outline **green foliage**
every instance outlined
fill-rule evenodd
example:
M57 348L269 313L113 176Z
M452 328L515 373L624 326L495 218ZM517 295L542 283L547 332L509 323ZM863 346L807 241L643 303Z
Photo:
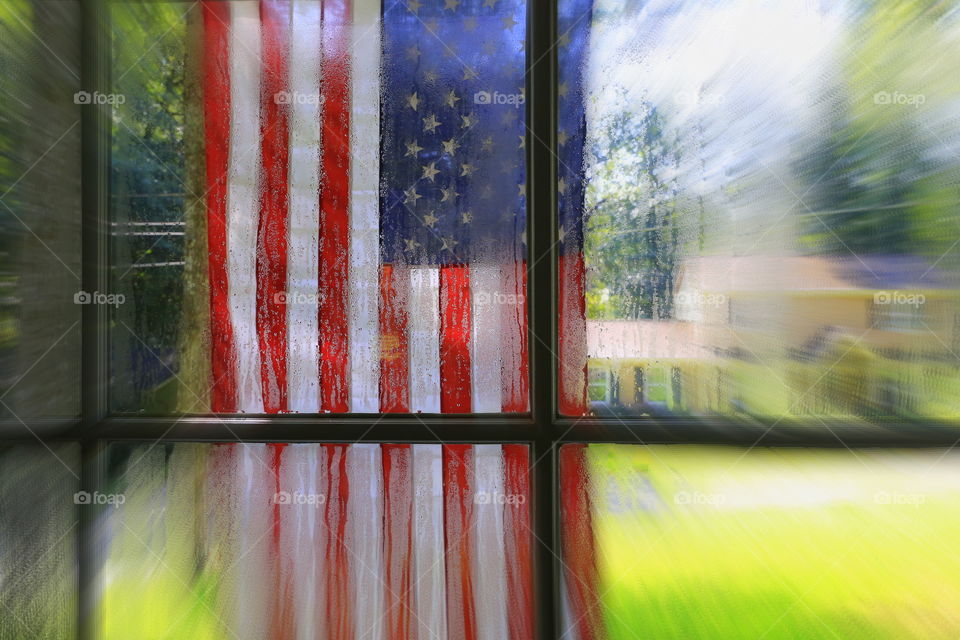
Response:
M654 104L630 105L622 94L617 107L597 128L597 134L592 140L590 171L587 194L587 214L585 252L590 270L587 296L588 318L669 318L672 306L672 291L679 241L677 200L679 187L675 176L680 160L679 145Z
M114 78L112 90L125 96L125 102L113 109L112 220L119 222L182 222L188 198L185 153L185 60L187 43L184 7L176 3L116 4L111 12L114 35ZM115 352L117 370L134 372L125 382L141 390L156 387L171 375L167 367L176 370L175 350L183 296L182 267L141 268L137 265L183 261L183 236L172 235L123 236L115 245L116 289L128 292L129 303L117 313L139 339L134 339L121 327L116 334L119 342L129 341L128 352ZM127 231L182 231L182 227L120 227Z
M821 126L810 131L793 166L801 181L808 186L803 202L811 209L797 208L801 221L801 244L810 253L831 255L908 254L929 256L936 260L949 250L960 224L954 212L960 199L960 165L949 141L957 141L954 130L938 130L937 110L947 106L959 87L954 67L959 51L957 39L944 28L945 3L911 2L866 2L847 35L847 48L839 75L830 81L819 103ZM930 60L930 50L940 51L939 58Z

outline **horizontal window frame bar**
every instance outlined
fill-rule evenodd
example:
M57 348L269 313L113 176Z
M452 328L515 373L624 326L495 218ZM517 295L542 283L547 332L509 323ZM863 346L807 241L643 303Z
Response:
M545 436L532 421L504 420L489 419L485 424L476 419L459 419L453 415L448 419L427 421L409 417L372 420L342 418L320 419L285 416L246 418L191 417L151 418L106 418L93 429L74 436L84 440L128 441L147 440L168 442L189 441L228 442L371 442L426 443L454 442L465 443L531 443Z
M960 426L943 421L888 421L869 426L854 426L843 420L827 420L820 424L803 421L785 421L775 426L761 424L749 425L734 420L641 418L613 421L607 418L556 418L544 424L531 416L513 417L499 414L449 415L386 414L378 417L333 415L313 416L289 414L281 416L111 416L89 426L76 421L0 421L0 443L113 441L200 442L382 442L405 443L453 442L464 443L538 443L542 446L582 443L652 444L832 448L913 448L952 447L960 444Z

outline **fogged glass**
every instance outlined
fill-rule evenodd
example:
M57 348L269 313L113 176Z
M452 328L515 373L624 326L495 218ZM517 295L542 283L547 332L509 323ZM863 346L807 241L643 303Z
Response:
M373 0L236 0L227 3L112 3L114 115L112 210L114 288L127 300L116 308L112 330L112 406L117 411L208 413L495 413L528 411L526 304L524 67L525 2L383 3Z
M78 585L78 549L77 540L79 511L86 500L79 492L80 448L76 444L51 443L47 445L6 445L0 448L0 548L0 608L3 622L0 626L0 639L9 640L28 638L43 640L67 640L77 637Z
M34 2L14 0L0 6L0 92L3 96L0 117L0 433L30 439L32 433L51 432L75 422L79 412L80 317L83 306L93 298L80 288L80 121L82 109L94 108L79 91L79 5L71 2Z
M530 519L529 451L525 445L232 444L114 445L109 452L111 473L104 490L103 544L101 638L127 639L132 628L142 637L257 639L283 637L366 638L493 638L533 640L532 542Z
M835 637L848 639L953 638L960 628L958 560L950 549L960 504L960 475L956 451L761 449L684 446L569 445L561 451L562 538L565 573L561 637L571 640L652 637L665 640Z
M960 83L953 67L960 54L960 14L955 3L812 2L621 2L563 0L560 18L567 43L561 49L561 83L560 107L562 272L575 284L561 284L562 411L569 414L741 417L770 423L795 420L954 419L960 415L960 317L956 301L960 275L960 154Z

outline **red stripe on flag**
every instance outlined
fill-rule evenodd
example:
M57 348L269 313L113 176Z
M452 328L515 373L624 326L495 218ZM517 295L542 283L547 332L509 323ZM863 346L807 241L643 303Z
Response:
M321 84L323 95L322 137L321 236L319 275L321 296L319 313L320 323L320 352L321 406L322 411L349 412L348 337L349 217L350 177L350 0L323 0L323 60Z
M478 636L471 567L474 547L473 538L474 514L473 505L474 451L472 445L443 445L443 471L447 606L448 640L474 640Z
M526 413L529 409L528 325L527 316L527 275L526 260L515 261L512 269L505 265L504 290L515 295L516 304L504 305L506 313L504 331L509 337L504 346L504 365L502 393L502 411L508 412Z
M385 263L380 270L380 376L379 383L380 411L386 413L404 413L409 411L408 359L408 342L406 305L408 285L408 271Z
M532 574L532 549L530 509L529 450L526 445L503 445L505 494L514 500L507 500L504 506L505 556L507 599L512 613L508 616L509 640L534 640Z
M348 516L349 482L347 470L347 457L350 444L326 444L322 446L325 455L326 478L321 478L321 486L325 486L324 527L326 537L324 581L327 638L331 640L352 640L354 635L353 611L352 604L354 599L350 581L349 550L346 543Z
M602 612L599 596L599 580L593 531L589 490L589 477L586 458L586 444L570 444L560 448L561 532L561 542L567 598L570 606L570 615L580 640L598 640L603 637Z
M257 329L261 353L261 371L264 412L275 413L286 410L286 357L287 343L286 306L277 302L277 295L285 291L287 271L288 174L289 155L288 116L287 105L276 97L288 88L289 23L289 4L287 0L262 0L260 7L262 39L261 124L261 148L263 172L260 195L260 213L257 246Z
M578 416L587 414L587 358L586 335L585 276L584 258L582 254L560 256L559 265L559 316L558 320L559 360L559 412L563 415Z
M470 351L471 329L471 312L469 267L460 265L446 265L440 267L439 283L440 291L440 346L439 351L440 367L441 413L469 413L471 409L471 366Z
M211 408L213 412L236 412L236 358L229 307L229 287L227 271L227 181L229 161L230 98L229 55L230 6L226 2L203 0L203 95L207 206L208 271L210 294L211 336L211 369L212 373Z
M386 640L413 640L411 625L414 608L412 574L413 547L412 542L413 491L412 468L412 449L410 445L397 445L385 444L381 446L384 483L384 530L385 598Z

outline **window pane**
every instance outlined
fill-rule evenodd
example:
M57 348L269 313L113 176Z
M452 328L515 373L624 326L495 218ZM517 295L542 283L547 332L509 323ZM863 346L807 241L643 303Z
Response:
M232 444L113 445L110 452L111 481L104 497L117 507L107 510L103 533L106 549L102 616L105 639L128 638L131 629L140 629L142 637L242 638L487 638L533 640L530 513L529 452L525 445Z
M126 100L116 106L114 160L115 277L131 303L119 307L114 334L115 409L122 411L219 413L346 412L498 413L527 411L524 117L525 1L421 3L382 3L372 0L243 0L232 2L122 4L114 8L115 85Z
M606 0L562 0L560 64L561 236L561 411L566 414L738 417L772 423L836 418L869 421L880 418L953 420L960 417L960 311L958 307L960 211L960 84L951 67L960 54L960 14L955 3L882 3L859 0L825 3L738 0L619 3Z
M77 637L78 585L77 563L78 505L80 447L74 444L51 443L47 445L4 445L0 451L0 601L3 622L0 638L12 640L27 638L42 640L62 640Z
M960 520L960 461L955 451L855 451L681 446L567 445L561 451L562 542L565 571L565 596L561 636L571 640L649 637L672 639L841 637L846 639L949 638L960 632L960 613L955 604L960 593L960 562L949 546Z
M34 2L15 0L0 5L0 92L3 96L0 117L0 434L21 438L33 438L25 425L35 433L50 432L74 423L79 413L80 317L87 296L82 295L80 279L80 122L82 109L90 108L78 93L80 48L78 3L63 2Z

